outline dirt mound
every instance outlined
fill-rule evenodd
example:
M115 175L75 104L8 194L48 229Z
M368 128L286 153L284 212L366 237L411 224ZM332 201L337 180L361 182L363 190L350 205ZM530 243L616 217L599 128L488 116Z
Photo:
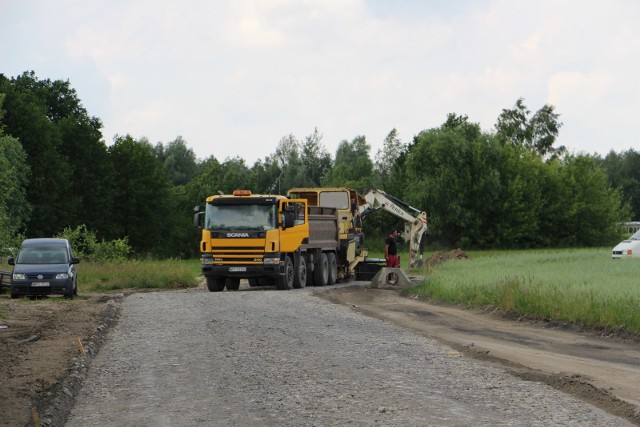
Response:
M454 259L469 259L469 256L465 252L460 249L456 249L448 252L437 252L431 256L423 262L422 267L433 267L444 262Z

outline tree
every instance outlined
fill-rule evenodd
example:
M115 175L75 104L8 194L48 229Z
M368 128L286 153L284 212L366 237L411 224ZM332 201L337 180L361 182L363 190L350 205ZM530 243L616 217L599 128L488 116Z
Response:
M113 163L119 166L115 169L113 186L119 190L115 193L113 216L118 229L118 237L127 237L132 247L138 254L157 253L166 252L165 243L165 235L171 223L173 214L170 193L170 184L163 166L154 153L153 148L146 139L136 141L130 135L114 137L114 143L109 149L109 154Z
M622 194L623 200L629 203L631 210L631 218L635 220L640 220L640 153L632 149L619 154L611 151L601 163L607 172L610 185L620 190Z
M370 147L367 143L365 136L357 136L350 142L343 140L339 145L336 152L334 165L332 169L328 172L323 181L323 185L336 186L345 186L350 187L362 192L372 186L373 176L373 163L369 157Z
M18 139L27 155L32 175L27 190L27 200L34 210L25 229L29 236L50 236L69 226L80 225L82 217L90 219L86 224L91 226L98 225L102 230L110 210L110 165L106 159L106 147L101 140L101 123L99 119L89 116L68 81L39 80L33 72L26 72L13 80L0 75L0 92L6 93L5 102L6 114L4 120L6 134Z
M26 189L29 182L30 168L28 164L26 155L19 141L15 138L4 134L3 127L3 120L4 112L3 107L4 95L0 93L0 187L3 191L0 191L0 245L6 243L10 237L26 227L31 213L31 207L27 200L27 194Z
M173 185L183 185L187 183L196 176L198 172L197 167L197 163L195 154L192 149L188 148L183 138L179 135L176 139L170 142L165 146L161 143L157 144L154 149L156 155L163 165L169 178Z
M605 171L597 162L594 157L586 155L579 155L575 156L569 156L565 159L561 173L561 180L565 186L565 190L562 195L563 213L565 213L564 224L567 229L564 233L567 237L568 242L558 242L562 244L588 246L601 245L614 243L619 237L618 224L629 219L629 208L622 200L621 194L618 190L610 188Z
M323 179L331 167L332 161L330 154L326 150L321 141L322 136L316 127L313 133L305 138L301 145L301 161L305 170L305 177L309 177L309 183L304 185L315 186L320 186Z
M394 127L385 138L383 144L383 148L378 150L375 157L374 172L379 183L382 184L388 181L391 177L395 168L398 164L401 157L405 152L407 147L399 138L397 130Z
M530 118L530 111L524 104L524 99L519 97L513 109L503 109L499 117L495 126L497 132L497 136L504 142L516 146L522 146L543 157L553 158L562 156L566 151L565 146L555 147L553 146L559 133L562 123L558 121L560 115L555 113L553 106L546 104Z

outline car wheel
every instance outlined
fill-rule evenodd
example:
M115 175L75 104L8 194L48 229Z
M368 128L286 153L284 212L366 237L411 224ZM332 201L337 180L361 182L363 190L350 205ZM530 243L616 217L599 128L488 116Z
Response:
M75 294L74 282L73 284L73 282L69 284L68 283L67 288L64 294L64 297L68 299L73 299Z

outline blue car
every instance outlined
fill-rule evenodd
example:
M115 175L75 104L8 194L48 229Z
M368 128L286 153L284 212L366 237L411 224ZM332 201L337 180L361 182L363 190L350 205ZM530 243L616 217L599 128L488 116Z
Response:
M71 299L77 294L77 275L75 266L80 260L74 257L68 240L56 238L25 239L16 258L10 257L7 262L13 266L10 293L12 298L17 298L21 296L41 296L55 294L61 294Z

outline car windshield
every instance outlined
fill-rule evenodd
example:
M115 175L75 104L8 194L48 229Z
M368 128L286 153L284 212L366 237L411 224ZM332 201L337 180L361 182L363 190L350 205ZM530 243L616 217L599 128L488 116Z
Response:
M640 230L638 231L631 236L628 240L640 240Z
M64 248L48 247L32 247L28 248L23 248L20 252L17 259L17 263L22 264L63 264L68 263L68 260L66 252Z

